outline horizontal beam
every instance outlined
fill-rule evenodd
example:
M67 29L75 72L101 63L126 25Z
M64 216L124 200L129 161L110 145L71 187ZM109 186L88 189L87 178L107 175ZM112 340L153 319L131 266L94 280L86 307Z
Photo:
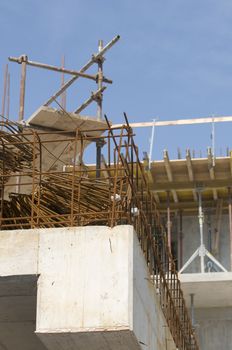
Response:
M97 81L98 77L98 75L92 75L77 71L68 69L61 67L57 67L55 66L42 63L28 60L27 56L25 55L23 55L18 58L14 57L8 57L9 61L15 62L19 64L22 64L24 61L27 65L39 68L45 69L62 73L69 74L76 76L86 78L95 81ZM108 78L103 77L103 82L109 83L112 84L112 80L106 79Z
M176 182L170 182L154 183L152 190L158 192L170 190L181 190L179 191L186 190L190 190L199 188L203 188L203 190L217 188L226 188L231 187L232 181L231 179L215 180L207 179L209 180L202 181L196 182L198 181L192 181L184 182L186 181Z
M131 128L138 128L149 127L156 126L154 127L168 126L189 125L198 124L213 123L228 122L232 122L232 116L222 116L218 117L209 117L201 118L185 119L166 121L158 121L146 122L130 123ZM112 127L120 127L123 125L121 124L113 124ZM138 118L132 117L129 119L134 120Z
M181 202L177 203L171 202L170 205L170 209L172 210L176 210L180 209L185 210L190 210L194 209L198 211L198 202L190 201L184 201L186 202ZM211 208L215 210L216 211L215 203L212 199L211 201L207 200L202 200L202 204L204 209L207 208ZM157 204L157 209L163 211L167 210L167 206L166 202L161 202ZM228 204L224 200L223 208L228 210Z

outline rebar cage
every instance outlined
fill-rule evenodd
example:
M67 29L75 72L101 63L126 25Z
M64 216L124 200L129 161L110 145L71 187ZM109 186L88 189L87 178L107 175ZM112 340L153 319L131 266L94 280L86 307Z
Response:
M136 232L147 263L154 289L154 293L158 295L163 312L177 348L183 350L199 350L193 327L189 318L175 265L167 244L166 231L162 225L153 195L149 188L143 165L140 161L138 149L134 142L133 131L126 120L126 124L118 128L111 128L106 117L107 124L106 128L101 130L77 130L73 132L43 132L28 128L21 129L11 122L5 122L1 124L0 139L0 164L1 186L0 230L98 225L106 225L111 227L122 224L132 224ZM85 147L91 142L95 142L97 147L97 164L93 166L84 165L83 158ZM104 158L100 153L103 146L106 152Z

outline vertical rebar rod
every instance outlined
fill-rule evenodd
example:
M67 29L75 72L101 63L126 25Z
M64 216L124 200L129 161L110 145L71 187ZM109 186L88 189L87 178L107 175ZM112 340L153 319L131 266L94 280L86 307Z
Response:
M35 201L36 189L36 166L36 135L35 131L33 131L32 142L33 151L32 166L32 187L31 206L31 211L30 224L30 228L35 228L35 221L34 219L36 215L37 217L36 199ZM21 180L20 175L19 173L18 178L19 176L19 180Z
M4 84L3 88L2 103L2 113L1 111L2 116L2 120L3 122L3 118L5 115L5 109L6 99L7 89L8 73L8 64L6 64L4 74Z
M23 60L22 61L21 73L20 90L20 99L19 116L19 121L22 121L24 118L25 100L25 95L26 77L26 64L27 56L23 55L25 56L22 56Z
M194 294L192 293L190 294L191 302L191 318L192 326L194 327L195 322L195 318L194 305Z
M229 217L229 224L230 240L230 256L231 272L232 270L232 199L231 188L228 189L229 201L228 205Z
M20 89L20 97L19 116L18 118L19 122L24 120L25 99L25 95L26 77L26 65L27 57L28 56L24 55L20 58L22 58L21 74ZM16 189L17 193L20 193L20 189L21 179L20 174L16 179L17 186Z
M105 143L103 139L99 139L98 141L97 139L96 146L96 178L100 178L101 174L101 148L103 147L104 143Z
M98 89L101 89L103 85L102 86L103 78L103 58L101 57L100 56L97 62L98 62ZM97 119L100 120L102 119L102 105L103 95L104 94L100 93L97 99L97 106L98 104L97 111ZM103 41L101 40L99 40L98 47L98 51L101 52L103 48Z
M170 193L171 192L167 191L167 230L168 242L168 246L171 252L171 228L170 211Z
M6 64L4 74L4 84L3 89L2 104L2 113L1 113L4 117L5 115L5 105L6 99L7 85L8 69L8 64Z
M77 152L78 134L78 130L77 128L76 132L74 144L73 151L73 159L72 176L72 181L71 196L71 200L70 223L71 227L74 226L74 221L75 223L74 216L74 207L75 189L75 180L76 170L77 156ZM82 166L83 165L80 165L80 170Z
M0 217L0 231L2 227L2 221L4 214L4 183L5 167L5 160L4 156L1 162L2 162L2 168L1 185L1 200ZM2 145L3 155L5 152L5 145L3 140L1 137L0 141Z
M212 132L211 136L212 140L212 155L213 157L212 162L213 168L215 165L215 128L214 117L212 117Z
M155 121L157 120L153 119L154 124L152 125L152 129L150 143L149 158L149 169L151 169L152 155L154 141L155 125Z

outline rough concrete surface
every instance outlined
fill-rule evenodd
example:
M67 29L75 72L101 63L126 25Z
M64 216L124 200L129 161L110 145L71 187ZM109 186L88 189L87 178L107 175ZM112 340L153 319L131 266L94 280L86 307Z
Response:
M1 319L0 330L0 350L29 350L90 349L132 349L171 350L175 347L164 318L158 300L150 283L147 269L144 258L135 233L132 226L126 225L111 229L107 227L85 227L50 229L39 229L20 231L2 231L0 239L0 281L1 285L0 306Z

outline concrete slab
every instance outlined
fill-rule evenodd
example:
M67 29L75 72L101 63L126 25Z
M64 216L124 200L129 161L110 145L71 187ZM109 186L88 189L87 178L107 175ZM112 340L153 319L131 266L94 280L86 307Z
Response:
M106 122L99 120L95 117L85 116L81 116L77 114L68 112L64 112L63 110L58 110L50 107L42 106L36 111L35 111L31 117L26 120L26 125L35 126L46 129L66 131L75 131L76 129L83 130L90 130L102 128L106 128ZM94 132L89 132L88 135L100 136L102 132L96 131Z
M141 347L133 333L129 330L120 330L116 331L102 330L103 331L80 332L67 332L39 333L39 337L49 350L53 349L54 350L75 350L79 349L92 350L94 349L99 350L109 350L107 349L116 350L141 350Z
M179 278L181 282L182 289L188 306L190 306L190 294L193 293L194 295L194 304L196 308L226 307L232 307L232 272L213 272L211 273L199 273L183 274L179 274Z

